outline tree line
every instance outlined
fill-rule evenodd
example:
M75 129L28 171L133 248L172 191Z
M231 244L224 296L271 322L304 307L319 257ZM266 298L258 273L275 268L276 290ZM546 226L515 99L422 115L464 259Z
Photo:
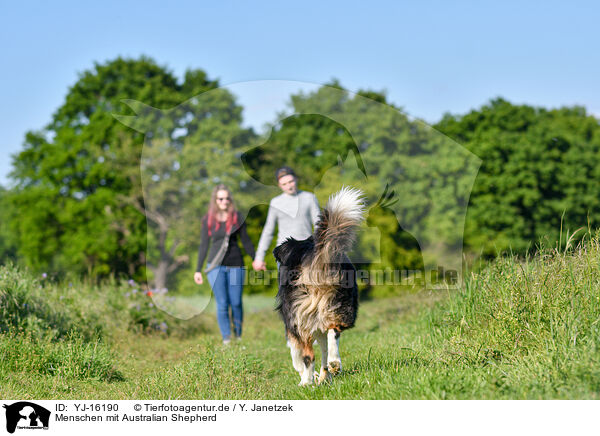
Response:
M201 70L188 70L181 79L148 57L136 59L115 58L82 73L46 126L26 134L21 151L13 156L10 186L0 189L0 259L12 260L37 271L62 275L67 272L98 277L113 274L154 281L170 286L193 273L202 217L215 182L231 185L237 205L245 212L250 236L256 244L265 219L269 197L278 194L272 177L276 167L290 164L300 176L300 187L315 192L321 203L343 184L357 185L365 191L370 205L366 229L360 236L357 248L362 263L412 269L431 263L434 256L460 249L490 258L507 250L522 254L534 249L541 239L554 244L562 231L598 226L600 203L600 124L582 106L549 109L513 104L499 97L464 115L447 114L432 127L409 117L387 100L384 93L365 90L350 94L335 81L310 93L291 94L288 113L279 115L266 133L243 127L242 108L233 94Z

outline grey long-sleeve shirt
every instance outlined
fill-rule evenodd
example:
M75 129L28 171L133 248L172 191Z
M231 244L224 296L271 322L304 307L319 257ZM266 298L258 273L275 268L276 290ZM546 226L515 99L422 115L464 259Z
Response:
M304 191L299 191L294 195L283 193L271 200L266 221L257 247L255 260L260 261L264 261L265 254L271 243L276 224L278 228L277 245L283 243L289 236L299 240L307 239L313 233L313 225L317 222L320 212L319 205L316 196L312 193Z

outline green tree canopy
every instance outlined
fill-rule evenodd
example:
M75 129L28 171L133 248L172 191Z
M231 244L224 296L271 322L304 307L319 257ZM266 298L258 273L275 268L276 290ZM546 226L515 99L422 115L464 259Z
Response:
M600 127L597 119L587 114L583 107L563 108L550 110L523 105L514 105L499 97L481 108L461 116L446 115L435 127L464 145L483 160L471 195L466 226L466 245L473 250L483 249L484 254L493 255L509 248L522 253L543 238L551 242L558 240L561 229L573 231L589 224L597 227L600 217L600 165Z
M77 272L143 274L146 243L146 217L130 203L124 204L122 198L142 198L139 168L144 136L115 119L114 114L134 115L133 111L123 103L124 99L138 100L158 108L172 108L194 96L218 86L201 70L186 71L183 81L178 81L172 72L147 57L136 59L117 58L83 72L45 128L39 131L27 133L22 151L14 156L11 176L15 186L9 197L17 219L11 221L11 229L16 235L19 254L27 265L36 269L68 270ZM192 119L186 124L168 128L186 127L191 134L196 128Z
M9 193L6 189L0 186L0 264L4 264L8 261L15 261L17 252L16 243L14 236L10 231L9 225L13 217L13 211L10 206Z
M187 264L191 267L195 267L194 253L200 238L201 217L206 211L213 188L218 183L223 183L234 191L237 206L246 209L252 203L250 195L244 195L243 188L250 178L243 170L239 157L254 138L253 130L241 128L241 107L237 105L233 96L225 87L210 90L196 96L169 110L160 110L135 101L128 101L137 116L116 116L123 123L144 133L146 137L138 169L129 173L132 180L141 175L143 199L136 195L120 196L124 201L146 216L148 224L148 241L146 258L152 284L160 289L177 283L177 272ZM191 283L192 272L188 271L187 282Z

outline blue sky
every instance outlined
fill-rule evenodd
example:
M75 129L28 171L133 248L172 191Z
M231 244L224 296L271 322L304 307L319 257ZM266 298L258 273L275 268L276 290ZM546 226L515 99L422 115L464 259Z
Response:
M0 184L6 184L11 155L20 149L26 130L43 128L81 72L118 55L136 57L145 53L180 76L188 68L201 68L225 85L252 80L279 79L321 84L335 77L350 91L367 88L387 91L389 99L411 115L433 123L446 112L461 113L480 106L497 95L514 102L550 107L579 104L586 106L591 113L600 114L600 26L600 4L591 2L414 2L312 2L232 2L127 2L105 1L85 5L81 2L1 2L0 6L0 39L2 46L0 64ZM259 96L240 93L240 104L262 106L247 123L259 127L285 105L285 92L262 103Z

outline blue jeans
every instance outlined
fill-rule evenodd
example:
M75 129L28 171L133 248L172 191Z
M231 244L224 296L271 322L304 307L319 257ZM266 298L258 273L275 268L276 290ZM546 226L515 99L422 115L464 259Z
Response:
M234 332L236 337L240 337L242 333L243 310L242 305L242 293L245 269L241 267L218 266L207 273L208 280L215 296L217 311L217 317L218 323L223 339L230 339L231 335L231 323L229 311L230 306L233 319Z

